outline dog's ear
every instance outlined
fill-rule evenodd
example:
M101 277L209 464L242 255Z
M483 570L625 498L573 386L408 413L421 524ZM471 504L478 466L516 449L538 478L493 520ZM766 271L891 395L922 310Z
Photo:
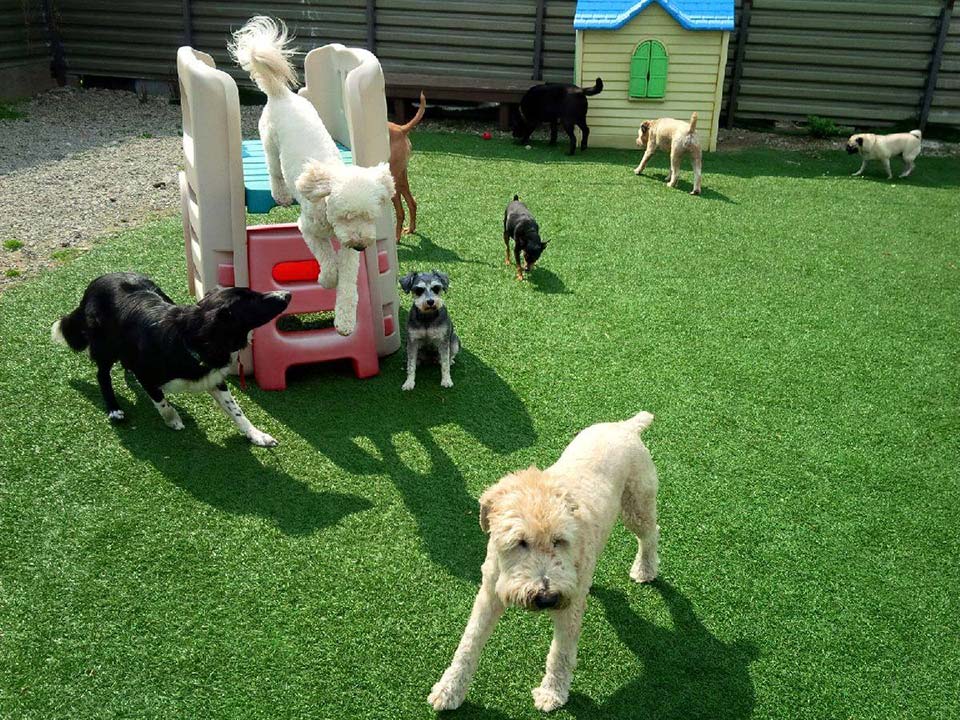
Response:
M856 139L856 143L857 145L862 147L864 143L864 138L861 136Z
M445 291L449 288L449 278L447 274L438 271L434 269L432 272L440 281L442 286Z
M315 161L308 163L295 182L298 191L310 202L316 202L330 195L333 189L334 169L330 166L319 161Z
M383 186L387 193L387 198L393 198L396 192L394 179L389 168L389 164L385 162L381 162L373 168L375 175L375 179Z
M483 492L479 500L480 507L479 522L481 528L484 533L490 533L490 525L492 517L496 515L500 501L516 484L517 478L515 474L509 474L502 478L496 483Z
M641 129L645 132L649 130L651 123L650 121L644 121L641 125Z
M400 288L406 293L410 293L413 287L416 277L418 273L414 272L413 271L399 280Z

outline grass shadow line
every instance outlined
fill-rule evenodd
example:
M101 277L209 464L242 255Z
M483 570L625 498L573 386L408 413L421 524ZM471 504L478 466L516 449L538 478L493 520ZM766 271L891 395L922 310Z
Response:
M135 457L152 465L166 478L201 502L231 515L256 515L268 520L286 535L297 536L309 534L337 524L346 516L372 508L373 504L365 498L343 493L313 490L306 484L271 466L261 463L256 455L264 450L254 448L245 437L236 432L224 447L212 445L202 434L190 414L177 408L186 426L182 431L168 429L142 391L137 389L135 406L131 409L123 397L118 398L127 416L127 422L111 426L120 443ZM102 404L99 389L95 383L73 379L68 382L76 391L99 409Z

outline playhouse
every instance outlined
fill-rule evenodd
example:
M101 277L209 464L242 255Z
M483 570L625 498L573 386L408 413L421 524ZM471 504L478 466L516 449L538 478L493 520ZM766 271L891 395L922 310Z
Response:
M590 99L588 117L591 145L602 147L634 147L638 126L643 120L667 117L688 120L693 110L699 113L698 131L703 148L713 151L716 147L729 36L734 27L734 0L578 0L574 22L576 34L575 84L592 85L598 76L604 80L604 92Z

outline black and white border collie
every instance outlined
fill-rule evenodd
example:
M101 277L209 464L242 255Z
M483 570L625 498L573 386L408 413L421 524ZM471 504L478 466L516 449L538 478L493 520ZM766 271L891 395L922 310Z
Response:
M112 387L111 368L118 362L136 377L169 427L178 431L184 426L176 410L165 398L164 393L189 392L209 392L242 433L255 445L269 447L278 444L275 439L253 426L236 403L224 380L237 353L248 345L253 330L275 318L287 308L291 296L289 292L260 293L244 288L216 289L194 305L176 305L151 279L136 273L112 273L98 277L89 284L77 309L53 324L51 331L52 339L78 352L87 349L98 369L97 376L110 421L117 422L125 420Z

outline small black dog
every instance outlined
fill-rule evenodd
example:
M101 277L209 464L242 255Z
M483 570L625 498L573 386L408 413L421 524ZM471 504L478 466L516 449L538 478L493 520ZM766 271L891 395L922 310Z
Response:
M579 127L582 135L581 144L581 151L585 151L588 146L589 129L586 122L588 106L587 96L599 95L603 88L602 78L597 77L595 86L588 88L581 88L573 84L548 83L531 87L523 97L519 106L519 116L515 121L513 136L525 144L541 123L548 122L551 128L550 145L556 145L558 130L558 122L562 124L570 142L568 155L574 155L576 147L575 126Z
M118 422L124 419L112 386L111 367L118 362L136 377L169 427L178 431L184 426L177 412L164 397L164 392L207 391L249 440L258 446L275 446L277 441L252 425L237 405L224 380L237 353L248 345L252 331L282 313L290 303L290 292L259 293L245 288L217 289L193 305L177 305L148 277L134 273L112 273L96 278L87 288L78 308L54 323L51 332L52 339L78 352L88 348L91 360L98 366L97 377L110 420Z
M402 390L412 390L415 386L415 375L421 349L434 349L439 357L441 369L441 386L446 388L454 386L450 375L450 367L460 349L460 342L441 296L449 288L449 277L445 274L434 270L428 273L412 272L399 281L403 292L414 294L414 303L407 320L407 378L402 386Z
M523 271L531 272L534 265L540 257L548 242L541 239L538 224L529 210L519 199L519 195L514 195L513 201L506 207L504 218L504 240L506 247L505 264L511 264L510 253L510 239L514 239L514 253L517 269L517 280L524 280ZM524 269L520 256L522 251L526 264Z

